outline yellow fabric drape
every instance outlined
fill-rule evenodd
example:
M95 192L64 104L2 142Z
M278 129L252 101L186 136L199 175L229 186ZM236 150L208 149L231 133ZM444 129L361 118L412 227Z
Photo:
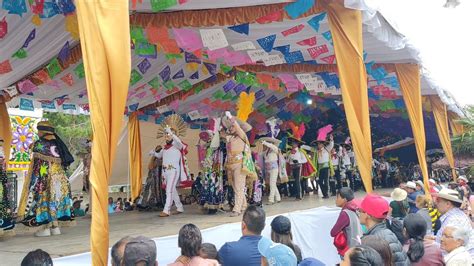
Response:
M448 124L448 118L446 105L441 101L439 97L435 96L429 96L429 98L431 105L439 138L447 159L451 168L453 177L456 182L456 173L454 167L455 167L454 163L454 158L452 150Z
M91 239L92 265L107 265L109 244L108 205L108 183L111 173L121 127L128 89L131 70L131 60L129 14L128 0L82 0L76 2L78 21L89 102L93 135L92 160L90 174L92 201Z
M358 166L365 188L369 194L372 190L372 147L370 126L369 113L367 81L366 71L363 59L362 23L361 12L357 10L347 9L340 4L326 0L326 6L330 29L333 40L342 93L342 97L350 134Z
M3 139L4 141L3 147L6 165L8 168L8 162L10 158L10 149L12 138L11 124L8 112L8 109L5 102L1 102L3 103L0 103L0 139Z
M129 118L128 125L128 133L129 155L129 164L131 184L131 191L132 201L139 197L141 192L142 186L142 167L141 148L140 129L140 125L137 113L133 113Z
M424 123L422 109L421 87L419 66L412 64L397 64L395 67L397 76L399 81L402 94L407 110L414 138L420 168L422 172L424 185L427 195L429 195L428 170L426 160L426 141Z
M451 129L453 137L454 136L458 136L463 134L464 132L464 126L458 122L456 121L460 119L458 115L452 112L448 112L448 119Z

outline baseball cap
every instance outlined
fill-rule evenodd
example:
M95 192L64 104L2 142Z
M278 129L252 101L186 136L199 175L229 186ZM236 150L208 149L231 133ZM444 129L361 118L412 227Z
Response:
M137 237L133 238L126 244L123 257L123 261L126 266L133 266L140 262L145 262L151 266L155 264L157 255L157 250L155 242L149 238L142 236Z
M292 249L285 245L279 243L275 243L268 238L262 237L258 244L258 249L261 255L266 258L269 266L297 266L297 259Z
M272 230L280 234L289 234L291 231L291 224L290 220L286 217L281 215L279 215L272 220L271 225Z
M389 211L389 205L387 201L382 197L380 195L374 194L369 194L364 197L364 199L360 202L359 206L359 210L360 209L369 215L373 217L379 219L385 219Z

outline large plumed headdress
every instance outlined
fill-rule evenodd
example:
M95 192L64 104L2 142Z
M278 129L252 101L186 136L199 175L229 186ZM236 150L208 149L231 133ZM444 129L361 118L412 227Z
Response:
M186 134L187 128L187 124L182 118L182 117L176 114L173 114L166 117L163 122L159 125L157 134L157 138L161 138L165 136L167 132L164 130L168 127L179 137L184 137Z

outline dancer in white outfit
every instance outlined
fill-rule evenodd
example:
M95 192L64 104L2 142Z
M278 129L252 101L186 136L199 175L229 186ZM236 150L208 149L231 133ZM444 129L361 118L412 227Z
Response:
M278 147L271 143L267 141L263 141L262 144L264 146L263 155L265 165L265 169L268 179L269 177L270 191L269 200L269 204L274 204L276 200L277 203L281 201L280 194L277 187L277 181L279 174L279 151Z
M178 135L180 135L178 127L173 127L172 123L167 123L164 127L164 136L166 144L160 152L151 151L150 154L158 158L163 160L162 167L163 171L162 175L166 184L166 200L164 208L159 217L166 217L171 214L170 210L174 201L174 203L177 209L177 213L179 214L184 212L183 206L178 195L177 186L180 181L184 181L188 179L188 173L187 171L185 154L187 153L187 145L182 142ZM180 120L180 116L172 118L176 120ZM170 120L166 119L165 123Z

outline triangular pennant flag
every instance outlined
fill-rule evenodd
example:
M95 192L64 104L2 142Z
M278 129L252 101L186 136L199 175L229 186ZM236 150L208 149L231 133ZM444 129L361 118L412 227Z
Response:
M23 48L22 48L18 50L12 55L13 58L22 59L26 58L28 55L27 51Z
M52 79L53 78L62 71L61 67L57 58L54 58L46 67L47 70L50 78Z
M23 45L22 48L27 48L30 42L34 39L35 39L36 31L36 29L33 29L28 36Z
M316 36L314 37L313 37L297 42L298 45L303 46L314 46L318 43L317 42Z
M174 75L173 75L172 79L176 79L183 78L184 76L184 72L182 68L181 70L180 70Z
M196 71L195 73L190 76L190 79L199 79L199 71Z
M290 51L290 46L289 44L287 45L275 47L272 49L275 50L279 51L284 55L285 55L289 53Z
M69 65L68 62L70 54L69 41L67 41L60 51L58 55L59 63L60 61L61 65L65 68Z
M188 63L196 63L200 64L201 62L201 61L195 54L187 52L185 52L185 62Z
M291 19L295 19L297 18L309 10L314 6L316 1L312 0L298 0L285 6L284 8L287 13L291 18Z
M321 60L329 64L333 64L335 60L335 55L331 55L326 57L321 58Z
M321 14L316 15L309 20L308 23L316 32L319 32L320 24L321 21L325 18L326 14L326 12L319 13Z
M309 48L307 50L310 55L313 59L315 59L320 55L329 52L328 48L326 44L323 45Z
M273 22L278 21L280 21L283 15L283 10L279 10L275 12L264 16L256 19L256 22L260 24L264 24Z
M74 83L73 77L71 73L69 73L67 74L60 79L65 83L70 86L72 86Z
M4 38L8 32L8 24L5 17L1 20L0 21L0 39Z
M159 74L163 81L165 82L169 80L170 80L170 76L171 72L170 66L167 65L160 73L159 71Z
M297 33L304 29L304 25L303 24L299 24L299 25L293 27L287 30L281 32L284 37L285 35L285 37L289 35Z
M268 53L273 49L274 43L276 38L276 34L274 34L258 39L257 40L258 44L262 47L262 49Z
M241 34L249 35L249 23L245 23L245 24L236 25L228 27L229 29Z
M148 60L148 59L145 58L144 60L137 65L138 68L142 74L145 74L151 66L151 64Z

